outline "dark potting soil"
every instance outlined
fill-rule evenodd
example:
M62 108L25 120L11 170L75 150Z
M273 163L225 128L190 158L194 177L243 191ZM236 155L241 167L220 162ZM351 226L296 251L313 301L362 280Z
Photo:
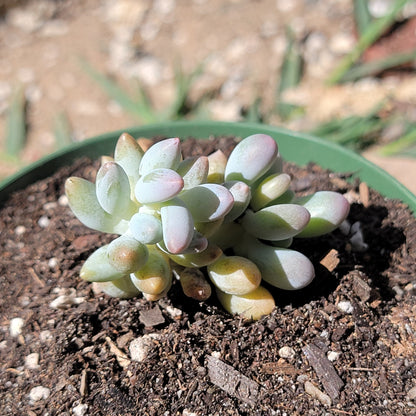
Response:
M416 415L416 304L415 300L416 244L416 220L403 203L386 199L356 181L348 183L345 175L333 174L313 165L301 168L286 163L285 170L294 177L294 189L301 194L321 190L335 190L347 194L352 202L348 220L354 229L345 235L339 229L325 237L298 241L293 245L312 259L318 275L309 287L298 292L273 291L278 305L272 314L252 323L225 313L214 298L203 304L185 297L176 282L166 298L153 303L141 298L121 300L94 293L91 285L80 280L78 274L85 259L99 246L113 238L86 228L75 218L62 197L64 180L72 175L93 179L99 163L80 159L71 166L60 169L54 176L13 194L0 210L0 273L1 295L0 358L0 415L13 415L291 415ZM220 138L201 142L189 140L183 144L183 155L210 153L218 147L229 153L233 140ZM144 361L133 361L129 347L149 333ZM362 232L364 242L353 236L359 227ZM15 317L23 319L20 327Z

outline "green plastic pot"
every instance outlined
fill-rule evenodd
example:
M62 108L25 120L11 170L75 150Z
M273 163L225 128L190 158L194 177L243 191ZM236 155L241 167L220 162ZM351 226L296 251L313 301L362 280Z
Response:
M54 173L60 167L71 164L77 157L86 156L93 158L112 154L117 139L124 130L134 137L153 137L157 136L186 138L193 137L204 139L219 135L244 137L257 133L267 134L276 139L281 153L284 159L303 166L309 162L314 162L335 172L350 172L386 197L400 200L408 205L411 210L416 214L416 196L385 171L353 152L334 144L315 137L272 126L250 123L233 123L210 121L203 122L195 121L181 121L135 127L109 133L92 138L60 150L35 162L0 183L0 202L4 201L11 192L21 189L36 181L47 177Z

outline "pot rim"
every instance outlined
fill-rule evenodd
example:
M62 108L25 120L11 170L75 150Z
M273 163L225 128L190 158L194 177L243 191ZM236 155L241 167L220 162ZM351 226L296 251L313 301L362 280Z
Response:
M82 156L87 156L94 158L113 152L115 143L121 133L126 132L135 137L153 137L157 136L172 137L180 137L182 141L190 137L205 139L214 136L234 136L242 138L257 133L268 134L276 140L284 160L290 161L303 166L309 162L314 162L322 167L339 173L346 172L353 173L353 177L358 177L370 187L380 192L383 196L394 199L398 199L407 204L412 211L416 214L416 196L387 172L358 154L337 144L304 133L294 132L281 127L264 124L241 122L209 121L175 121L139 126L135 126L102 134L70 145L41 158L0 182L0 203L7 199L9 194L53 173L59 168Z

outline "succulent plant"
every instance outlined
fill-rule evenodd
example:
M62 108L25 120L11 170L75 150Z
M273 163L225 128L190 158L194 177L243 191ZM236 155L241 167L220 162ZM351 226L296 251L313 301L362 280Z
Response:
M266 285L288 290L301 289L309 284L315 276L314 266L306 256L290 247L294 239L320 236L336 229L348 215L350 205L340 193L321 191L308 196L296 197L290 188L291 177L282 171L282 161L276 141L268 135L255 134L240 141L227 159L220 149L211 155L182 159L180 139L171 138L155 143L146 152L130 134L123 133L117 141L113 158L105 157L97 173L95 184L84 179L75 177L68 178L65 187L70 207L78 219L87 226L99 231L119 235L112 242L99 248L88 257L81 269L81 279L92 282L108 295L127 299L141 294L148 300L156 300L166 295L171 286L173 277L180 281L184 294L199 301L205 301L211 294L213 285L219 301L228 312L252 319L258 319L274 310L275 302Z

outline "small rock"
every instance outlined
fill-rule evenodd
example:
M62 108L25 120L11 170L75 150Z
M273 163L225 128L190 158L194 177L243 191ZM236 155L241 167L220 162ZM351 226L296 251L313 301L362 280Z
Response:
M290 359L294 358L295 354L295 352L293 348L287 346L283 346L285 347L280 348L278 353L281 358Z
M180 318L183 314L182 310L178 309L169 305L166 308L166 310L173 319Z
M46 343L50 342L53 340L53 336L50 330L44 330L39 333L39 338L41 342Z
M58 200L58 204L61 206L68 206L68 199L66 195L61 195Z
M22 330L24 325L24 320L21 318L18 317L16 318L11 319L9 329L11 337L15 338L22 334Z
M48 265L51 270L54 270L58 265L58 261L56 257L53 257L48 260Z
M58 297L49 304L50 307L56 309L67 309L74 305L79 305L85 301L85 297L77 297L75 289L72 288L68 289L61 289L57 288Z
M413 401L416 400L416 385L410 389L407 394L407 397L408 399Z
M147 334L141 337L134 339L130 344L129 348L131 359L134 361L142 362L146 360L152 350L155 346L155 341L161 339L161 335L156 333L151 334Z
M320 401L323 405L327 406L331 406L332 402L331 398L326 394L324 393L310 382L306 381L304 386L305 390L305 392L309 394L312 397Z
M72 409L72 413L76 416L85 416L87 413L88 409L88 405L86 404L79 404Z
M48 227L50 223L50 219L46 216L41 216L38 221L38 225L42 228L46 228Z
M42 386L37 386L32 388L29 394L29 398L32 402L36 402L42 400L46 400L50 395L50 389Z
M159 325L165 322L165 320L160 309L158 305L155 305L152 309L141 311L139 317L140 322L144 324L147 327L151 327Z
M32 353L25 357L25 367L32 370L35 370L39 368L39 354L37 353Z
M337 305L338 309L342 311L343 312L350 314L354 311L354 308L350 301L340 301Z
M339 358L340 354L339 352L331 351L330 350L327 354L327 357L329 361L333 362L337 360Z
M15 227L15 234L19 236L24 234L26 231L26 227L25 227L22 225Z

